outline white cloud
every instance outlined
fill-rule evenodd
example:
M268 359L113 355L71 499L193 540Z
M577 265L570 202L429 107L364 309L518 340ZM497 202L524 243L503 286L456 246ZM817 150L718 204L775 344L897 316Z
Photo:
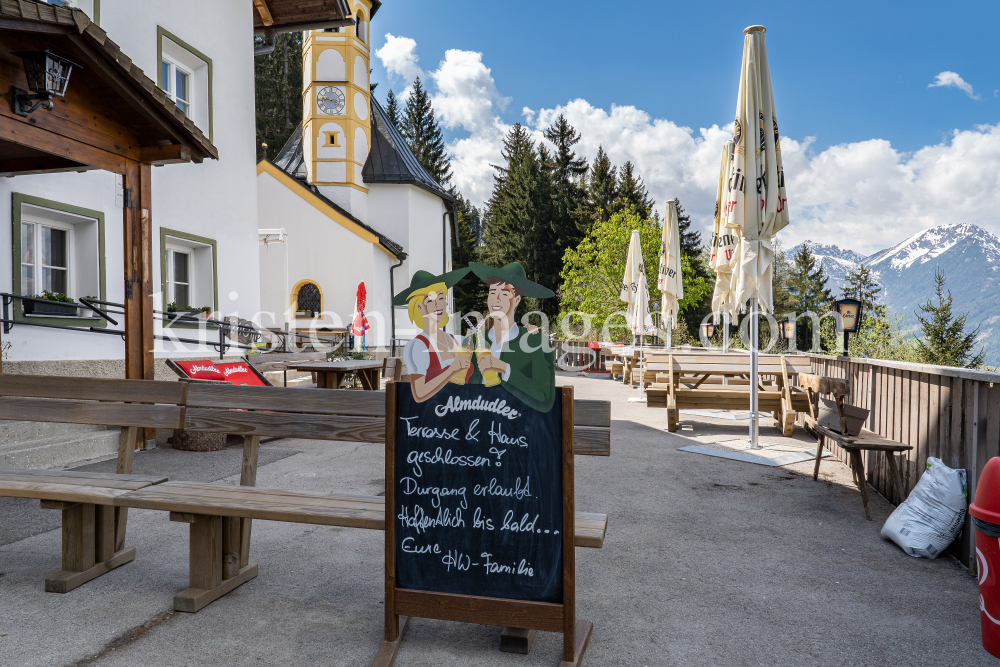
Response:
M959 89L966 93L971 99L980 100L980 95L974 92L972 85L965 81L958 73L950 71L942 71L936 77L933 83L928 84L928 88L939 87L954 87Z
M953 132L950 138L912 153L899 152L887 140L875 139L833 146L817 153L812 150L815 137L781 139L792 224L781 233L783 246L790 247L807 238L866 253L885 248L921 230L944 223L969 222L1000 233L1000 124ZM537 142L558 114L564 114L582 137L576 153L592 160L601 144L617 166L630 159L644 180L662 216L665 200L678 197L708 241L714 211L721 146L730 135L729 123L695 130L651 115L633 106L613 105L610 110L598 108L581 98L551 109L523 108L521 114ZM490 164L500 164L503 135L511 128L498 116L509 100L500 93L480 53L450 50L436 70L426 75L434 83L433 102L442 124L468 134L449 143L455 185L479 207L491 196L495 171ZM400 72L407 63L416 63L415 46L377 54L391 71Z
M397 37L387 32L385 36L386 43L373 53L380 59L390 76L400 78L407 83L406 95L408 95L409 83L417 77L425 78L425 74L418 64L419 57L416 53L417 42L411 38L405 37Z

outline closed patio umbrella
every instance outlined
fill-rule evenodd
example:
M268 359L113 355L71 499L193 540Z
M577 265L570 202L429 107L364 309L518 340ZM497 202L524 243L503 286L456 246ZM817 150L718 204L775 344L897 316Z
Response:
M644 289L640 293L640 276L645 289L645 267L643 258L639 230L632 230L626 260L626 266L619 298L628 304L625 311L627 326L634 336L644 333L644 323L641 319L637 325L642 328L637 332L637 326L633 316L636 310L636 301L644 294L646 302L645 310L648 314L648 292Z
M764 34L766 29L762 26L751 26L744 30L744 49L734 128L733 184L726 226L740 230L739 265L737 272L736 304L742 312L749 301L750 307L750 335L752 362L750 441L753 448L759 446L757 381L758 307L769 313L773 311L772 285L774 252L773 236L789 223L778 132Z
M712 311L715 316L722 315L728 327L728 321L735 313L735 298L734 271L738 264L739 230L726 227L730 197L730 183L732 172L733 141L729 140L723 146L717 195L715 220L710 260L710 266L716 273L716 280L712 300Z
M666 327L667 333L667 348L671 347L671 330L676 327L679 303L683 296L683 289L679 233L679 224L676 200L669 200L666 218L664 222L658 273L657 286L662 294L661 317L661 327Z

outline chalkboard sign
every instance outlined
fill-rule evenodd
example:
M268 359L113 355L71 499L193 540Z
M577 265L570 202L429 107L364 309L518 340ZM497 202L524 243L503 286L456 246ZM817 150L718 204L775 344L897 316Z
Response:
M563 551L562 416L559 407L541 413L498 386L448 384L425 403L416 402L408 384L396 385L397 401L394 499L396 586L403 589L541 602L563 601Z

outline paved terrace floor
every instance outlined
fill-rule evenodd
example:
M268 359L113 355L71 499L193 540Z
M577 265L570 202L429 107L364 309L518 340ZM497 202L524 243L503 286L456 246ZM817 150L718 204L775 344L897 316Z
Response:
M666 413L626 400L637 392L612 381L565 375L558 382L574 384L578 397L613 400L612 458L577 457L577 509L609 513L610 525L604 550L577 549L578 617L593 620L595 628L584 665L728 665L996 665L980 645L977 589L973 577L951 558L913 559L878 536L891 505L875 494L872 523L867 521L848 469L835 460L824 461L821 482L811 480L811 462L773 468L677 451L701 436L745 433L745 423L696 417L674 436L666 432ZM261 564L259 576L195 615L170 613L173 594L187 586L187 524L170 523L165 512L131 511L128 543L138 546L137 560L65 595L43 593L43 578L60 569L58 512L39 510L37 501L0 500L0 664L21 667L78 666L370 665L382 636L382 533L372 531L255 521L251 559ZM257 485L318 491L375 494L383 489L383 446L284 440L263 444ZM498 653L499 628L416 619L412 621L396 664L401 667L460 666L555 666L560 660L561 636L540 632L530 656ZM136 474L159 473L177 479L238 483L239 448L204 454L159 449L136 456ZM112 461L87 467L111 471ZM764 437L777 438L776 429L764 428Z

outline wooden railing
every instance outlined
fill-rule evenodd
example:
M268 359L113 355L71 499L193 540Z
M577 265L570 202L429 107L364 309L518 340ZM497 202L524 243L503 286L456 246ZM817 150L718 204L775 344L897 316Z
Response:
M878 434L914 446L912 450L899 459L905 494L909 494L925 469L927 457L938 457L949 467L966 469L969 500L974 497L978 476L989 459L1000 454L1000 373L863 358L834 357L815 354L804 354L810 358L814 373L848 380L851 392L850 403L870 410L867 427ZM867 481L894 505L902 501L891 488L884 458L871 451L865 462ZM968 516L962 532L948 550L968 568L976 566L975 551L971 523ZM829 443L832 452L846 463L848 458L835 444Z

